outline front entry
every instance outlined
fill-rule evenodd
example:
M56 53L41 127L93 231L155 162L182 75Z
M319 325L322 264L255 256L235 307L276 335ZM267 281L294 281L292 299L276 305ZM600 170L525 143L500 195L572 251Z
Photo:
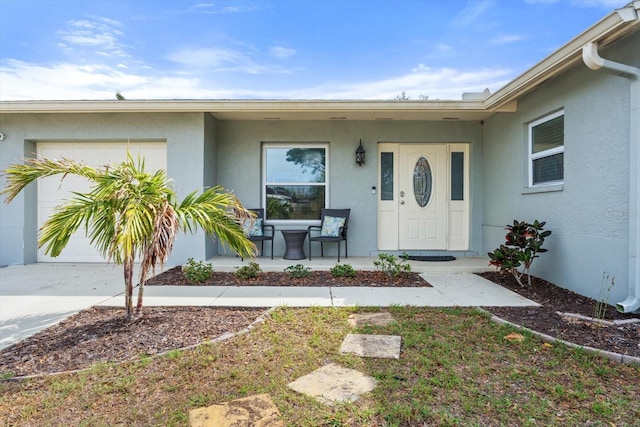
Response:
M446 174L446 145L399 145L399 168L398 172L399 184L399 249L414 250L425 249L434 250L447 248L447 210L446 189L447 185Z
M378 153L379 169L378 228L378 250L468 250L469 211L468 206L468 144L444 144L380 143Z

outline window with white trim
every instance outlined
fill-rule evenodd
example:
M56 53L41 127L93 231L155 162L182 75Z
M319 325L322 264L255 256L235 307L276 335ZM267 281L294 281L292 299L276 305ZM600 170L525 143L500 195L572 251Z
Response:
M321 209L326 207L328 188L328 144L276 143L263 144L263 198L266 220L298 220L302 221L319 220Z
M561 110L530 123L528 126L529 181L527 186L531 187L558 184L562 184L564 179L564 110Z

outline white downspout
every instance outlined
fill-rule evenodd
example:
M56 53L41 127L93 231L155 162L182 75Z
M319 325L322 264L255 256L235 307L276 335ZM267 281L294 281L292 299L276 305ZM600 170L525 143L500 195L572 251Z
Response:
M630 154L629 239L628 280L628 296L625 300L616 304L618 311L626 313L633 312L640 309L640 151L639 147L640 141L640 68L618 63L601 58L598 53L597 43L589 43L582 48L583 60L588 67L593 70L602 69L615 75L629 79L631 85L630 90ZM637 12L634 19L638 19Z

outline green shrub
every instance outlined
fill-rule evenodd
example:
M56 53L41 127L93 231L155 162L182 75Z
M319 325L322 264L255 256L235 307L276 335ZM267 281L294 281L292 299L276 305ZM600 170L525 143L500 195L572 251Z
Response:
M312 270L308 267L304 267L302 264L298 264L293 266L288 266L284 271L288 273L291 278L302 278L309 277L310 275L310 270Z
M353 278L356 276L356 272L351 265L345 264L337 264L329 270L334 278L343 277Z
M200 261L196 261L195 262L193 258L189 258L186 264L182 266L182 272L186 279L191 283L195 283L199 284L207 281L213 274L214 270L211 264Z
M405 260L398 262L398 259L394 256L390 254L383 253L378 255L378 260L372 261L378 270L383 272L391 277L396 277L403 273L411 273L411 267L409 264L405 264Z
M505 227L508 232L505 238L507 241L493 252L489 252L490 264L496 267L501 271L511 273L520 285L525 286L522 282L522 276L526 274L528 279L527 283L531 287L531 282L530 267L538 253L546 252L548 250L541 248L546 238L553 232L549 231L543 231L546 223L535 220L533 224L522 221L513 220L513 225L508 225ZM522 272L518 269L522 265Z
M242 280L245 280L257 278L262 271L259 265L254 262L250 262L249 264L241 267L236 270L234 274L236 277Z

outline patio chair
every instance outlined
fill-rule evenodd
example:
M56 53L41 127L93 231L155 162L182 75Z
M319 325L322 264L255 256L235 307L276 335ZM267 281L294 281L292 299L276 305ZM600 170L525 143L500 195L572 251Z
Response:
M309 260L312 260L311 249L311 242L320 242L321 246L321 256L324 256L323 249L324 243L337 242L338 246L338 263L340 260L340 242L344 240L345 252L345 257L348 257L348 248L347 235L350 209L321 209L321 226L308 226L309 254Z
M248 238L253 242L261 242L261 248L260 255L264 256L264 241L271 241L271 259L273 259L273 253L275 229L274 225L266 225L264 222L264 209L248 209L257 214L255 219L245 221L243 227ZM266 230L270 230L270 234L266 234Z

